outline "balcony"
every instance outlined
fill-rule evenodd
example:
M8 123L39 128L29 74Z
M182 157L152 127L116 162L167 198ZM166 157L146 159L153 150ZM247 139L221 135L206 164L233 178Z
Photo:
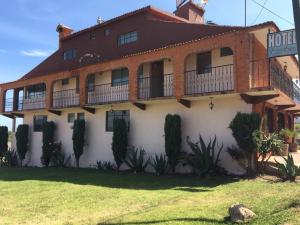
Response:
M275 61L270 61L270 63L266 63L266 61L253 61L250 68L251 70L251 88L256 89L264 89L275 88L281 91L295 101L299 103L300 101L300 89L292 80L289 74Z
M128 101L129 97L129 90L128 81L124 82L116 83L112 84L112 83L96 85L91 87L88 87L88 104L99 104L99 105L103 104L107 104L119 102L124 102Z
M147 100L155 98L166 97L172 97L174 94L174 87L173 74L165 74L167 75L152 76L139 78L138 81L138 98L142 100Z
M58 91L53 92L53 108L67 108L72 107L79 106L80 102L79 101L79 94L77 90L78 89L72 89L68 90Z
M211 93L215 92L234 91L234 71L233 73L234 66L231 64L227 65L219 66L205 69L205 71L199 72L197 70L185 71L185 95L199 95Z
M37 94L31 95L27 97L22 100L22 110L29 110L40 109L44 109L46 107L45 98L46 94L44 91L43 93L39 93Z

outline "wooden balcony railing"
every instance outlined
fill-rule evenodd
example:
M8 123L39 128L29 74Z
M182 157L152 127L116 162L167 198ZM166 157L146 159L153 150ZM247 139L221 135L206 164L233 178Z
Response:
M226 65L215 67L207 68L204 72L199 72L195 70L191 71L185 71L185 95L196 95L215 92L230 91L234 90L234 67L231 63L230 65Z
M79 97L79 92L76 90L78 89L68 89L70 90L57 91L53 92L53 108L66 108L70 107L79 106L80 102Z
M88 87L88 104L107 104L117 102L124 102L128 101L129 97L129 90L128 81L124 82L123 82L111 84L112 83L97 85L92 87Z
M164 75L158 76L143 77L138 79L138 98L141 99L147 99L163 97L170 97L174 95L174 87L173 74L168 74Z

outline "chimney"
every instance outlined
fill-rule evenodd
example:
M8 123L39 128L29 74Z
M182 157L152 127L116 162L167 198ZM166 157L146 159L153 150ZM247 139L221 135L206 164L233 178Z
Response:
M175 12L175 14L176 16L184 18L193 23L203 24L205 23L204 16L205 11L201 5L199 4L194 3L193 0L189 0L186 4L184 4L178 8L177 9Z
M59 24L56 29L56 30L59 34L59 47L61 47L61 43L62 39L63 39L72 34L73 30L70 28L62 24Z

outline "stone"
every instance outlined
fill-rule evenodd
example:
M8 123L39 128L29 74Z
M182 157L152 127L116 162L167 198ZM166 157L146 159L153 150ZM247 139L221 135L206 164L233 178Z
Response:
M229 209L229 214L232 222L239 223L247 222L251 220L252 219L256 216L256 214L244 205L240 203L232 205Z

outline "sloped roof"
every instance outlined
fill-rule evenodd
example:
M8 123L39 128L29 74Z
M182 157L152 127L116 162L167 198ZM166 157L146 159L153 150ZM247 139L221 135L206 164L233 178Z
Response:
M62 40L62 47L55 52L36 67L20 79L28 79L53 73L76 69L86 65L99 63L140 53L162 48L180 43L184 43L208 37L244 29L244 27L234 26L223 26L191 23L184 19L169 13L164 12L151 6L148 6L143 8L123 15L103 23L72 34ZM125 45L121 47L117 45L117 38L120 34L132 31L138 29L139 39L136 43ZM71 48L75 48L77 57L73 60L63 61L63 52ZM108 28L112 29L112 34L109 38L104 35L104 30ZM91 33L95 33L97 38L94 41L89 39ZM85 55L93 56L84 58Z

